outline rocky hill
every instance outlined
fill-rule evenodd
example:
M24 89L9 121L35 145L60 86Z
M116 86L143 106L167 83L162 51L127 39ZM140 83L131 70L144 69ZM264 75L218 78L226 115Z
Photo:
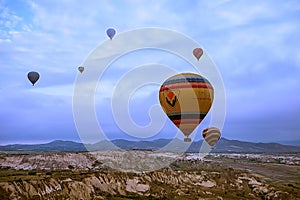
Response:
M132 141L117 139L110 142L106 141L102 141L92 144L85 144L69 141L64 141L58 140L48 143L44 144L40 144L28 145L20 144L8 145L0 146L0 152L24 153L28 153L55 152L83 152L88 150L92 151L107 150L115 150L119 148L125 150L131 150L135 149L144 150L150 150L154 151L159 150L171 142L171 140L167 139L162 139L151 141ZM276 143L259 143L247 142L235 140L229 140L222 137L220 140L212 151L213 152L226 152L249 153L281 153L300 152L300 146L283 145ZM203 141L202 140L198 141L192 142L186 152L199 152L201 146ZM180 152L186 144L182 141L178 139L175 139L174 148L165 150L167 151Z
M232 163L236 165L240 162L235 162L238 155L234 154L234 160L221 154L217 157L222 159L216 159L209 155L207 159L197 154L178 154L172 153L160 154L152 152L134 151L104 151L100 153L59 153L24 155L1 155L0 160L0 199L80 199L84 200L95 199L113 199L117 200L140 199L213 199L300 199L299 165L292 165L280 164L279 169L294 174L295 182L290 182L285 179L276 179L234 167L230 167ZM153 167L156 162L150 160L159 160L164 163L167 158L173 158L171 165L154 170L142 171L145 167ZM139 166L135 165L135 170L125 170L133 166L129 164L138 159ZM247 166L248 155L241 159L242 166ZM121 160L116 163L122 156L130 161ZM123 169L116 169L115 166L123 166ZM270 166L274 167L275 159ZM269 168L266 164L262 169ZM270 162L269 158L264 162ZM153 159L148 160L144 157ZM252 156L249 161L253 160Z
M232 169L225 170L221 173L217 171L176 171L168 169L142 174L134 174L130 173L109 171L105 172L84 173L80 174L76 173L62 176L55 173L41 178L44 175L31 175L32 177L6 182L0 182L1 199L80 199L84 200L95 199L112 199L112 197L120 199L211 199L294 199L293 195L280 189L275 188L270 185L260 181L258 177Z

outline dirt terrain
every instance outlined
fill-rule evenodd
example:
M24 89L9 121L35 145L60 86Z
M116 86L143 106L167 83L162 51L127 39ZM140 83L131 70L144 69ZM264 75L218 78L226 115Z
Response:
M217 156L208 156L214 161L212 162L218 163L223 166L241 169L244 169L251 173L255 173L260 175L274 182L284 183L297 184L300 186L300 154L284 154L279 156L269 155L264 155L262 154L253 158L255 154L251 157L246 158L244 157L240 157L234 158L230 157L225 155L216 157ZM266 157L272 158L267 160Z
M273 155L215 154L207 155L204 159L196 154L186 154L180 156L168 166L157 170L141 171L127 171L111 168L107 163L109 159L115 159L117 155L124 152L101 152L97 159L87 153L71 153L23 155L1 155L0 160L0 199L120 199L170 199L174 200L179 199L283 199L300 199L300 166L298 162L300 155L283 155L277 156ZM133 151L130 155L136 158L147 153L149 157L154 156L165 156L159 160L165 159L166 155L149 152ZM167 157L176 158L175 154L167 154Z

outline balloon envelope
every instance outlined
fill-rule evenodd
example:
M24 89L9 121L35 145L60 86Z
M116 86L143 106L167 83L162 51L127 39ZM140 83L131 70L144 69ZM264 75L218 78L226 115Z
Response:
M106 32L108 36L112 41L112 39L116 33L115 29L109 28L109 30L108 28Z
M207 79L197 74L191 73L182 73L176 75L169 78L161 85L159 93L159 97L160 103L164 111L172 122L180 129L182 133L186 136L185 141L190 141L188 137L193 131L201 122L207 114L211 107L213 101L214 95L214 91L212 86Z
M79 72L82 73L84 71L84 67L83 66L79 66L81 67L78 67Z
M218 128L214 127L209 127L211 128L207 128L202 131L202 135L205 141L212 147L217 143L220 138L221 134L220 130Z
M193 54L197 59L198 61L203 54L203 50L200 48L196 48L193 50Z
M40 76L38 72L37 72L32 71L28 73L27 76L29 80L32 84L33 85L37 82Z

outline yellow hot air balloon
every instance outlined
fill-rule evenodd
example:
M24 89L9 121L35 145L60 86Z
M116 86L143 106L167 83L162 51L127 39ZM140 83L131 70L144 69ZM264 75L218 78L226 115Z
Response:
M221 134L220 130L218 128L214 127L209 127L211 128L207 128L202 131L202 135L204 139L211 147L215 146L215 144L219 141Z
M184 141L190 143L191 139L187 137L192 133L194 129L198 126L210 110L213 101L214 95L214 91L212 86L209 81L200 75L192 73L182 73L173 76L169 78L161 85L159 93L159 97L160 103L164 111L172 122L177 126L186 137Z

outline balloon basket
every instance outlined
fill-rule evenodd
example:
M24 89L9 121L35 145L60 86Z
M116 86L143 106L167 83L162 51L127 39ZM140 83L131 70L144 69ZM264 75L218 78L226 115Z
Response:
M184 138L184 142L191 142L191 138Z

